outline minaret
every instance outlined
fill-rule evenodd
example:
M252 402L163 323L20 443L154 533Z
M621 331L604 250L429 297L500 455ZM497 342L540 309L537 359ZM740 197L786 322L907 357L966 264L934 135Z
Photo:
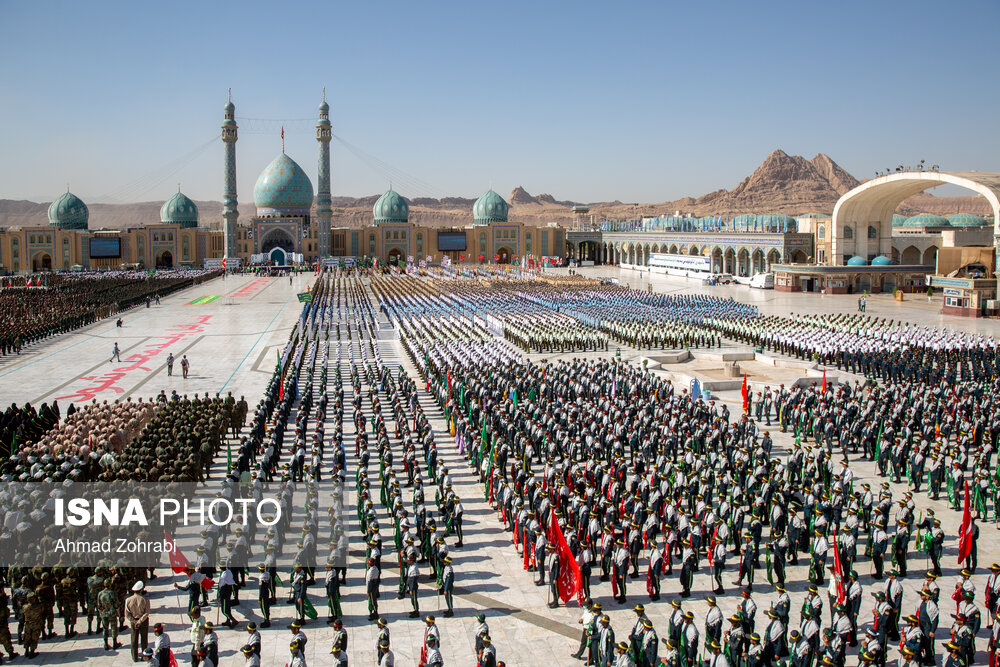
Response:
M330 143L332 136L332 129L329 117L329 106L326 101L324 87L323 100L319 108L319 117L316 127L316 137L319 144L318 177L318 185L316 199L317 237L318 241L317 254L320 259L331 255L331 245L330 241L332 213L331 204L330 165Z
M236 158L237 125L235 119L235 107L231 101L231 88L229 98L225 108L225 117L222 127L222 138L225 150L225 169L223 207L224 229L224 257L237 257L237 223L239 214L237 203Z

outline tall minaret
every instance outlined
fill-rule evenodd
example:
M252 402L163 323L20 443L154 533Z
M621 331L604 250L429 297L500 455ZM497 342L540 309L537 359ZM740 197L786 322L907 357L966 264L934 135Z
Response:
M225 150L225 168L223 208L224 228L224 257L237 257L237 223L239 214L237 203L236 158L237 125L235 119L235 107L231 101L231 88L229 98L225 108L225 117L222 127L222 138Z
M316 215L317 221L318 257L323 258L331 255L331 245L330 241L332 213L331 204L330 165L330 143L332 136L332 130L329 118L329 106L326 101L324 87L323 100L319 108L319 117L316 127L316 137L319 144L318 177L318 188L316 197L317 211Z

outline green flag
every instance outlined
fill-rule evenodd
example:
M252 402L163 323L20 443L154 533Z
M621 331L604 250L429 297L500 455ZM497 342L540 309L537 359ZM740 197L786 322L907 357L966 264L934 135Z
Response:
M879 430L877 436L875 450L875 457L876 461L880 458L882 441L883 436L884 418L880 423Z
M227 474L232 468L232 461L231 442L227 440Z
M315 619L318 617L318 613L311 602L308 596L306 596L303 601L303 609L306 617L310 619Z

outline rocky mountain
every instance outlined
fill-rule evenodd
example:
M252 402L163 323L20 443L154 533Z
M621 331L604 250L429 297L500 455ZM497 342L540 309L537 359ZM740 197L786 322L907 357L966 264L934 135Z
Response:
M775 150L766 157L753 173L730 190L720 189L697 198L689 197L653 204L627 204L620 201L589 203L590 215L598 220L669 214L679 211L698 216L733 216L745 213L831 213L838 198L860 183L826 154L820 153L810 160ZM553 222L568 225L574 221L571 209L578 202L558 200L551 194L532 195L521 185L510 193L511 219L528 224L539 225ZM410 200L410 220L417 224L436 227L461 227L471 223L472 198L447 197L442 199L416 198ZM161 201L118 205L89 203L91 227L117 229L158 223ZM937 197L925 192L906 199L898 211L907 215L923 212L946 215L957 212L990 214L985 199L977 196L957 197ZM0 200L0 227L46 225L48 204L24 200ZM364 197L333 197L333 222L335 226L357 227L370 224L373 205L378 195ZM222 203L215 201L198 201L202 221L208 223L221 220ZM246 219L253 211L252 201L241 202L241 218Z

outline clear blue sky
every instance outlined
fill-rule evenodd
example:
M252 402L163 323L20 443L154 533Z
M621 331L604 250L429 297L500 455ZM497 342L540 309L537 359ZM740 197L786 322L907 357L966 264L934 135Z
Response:
M0 198L51 200L70 183L72 191L92 201L111 195L129 201L166 199L179 183L193 199L222 199L222 143L190 156L218 133L227 88L232 87L238 118L286 119L287 152L316 181L316 145L312 120L325 85L336 135L399 171L393 183L404 196L476 196L491 185L505 196L516 184L563 199L656 202L733 187L775 148L810 157L824 151L860 179L881 168L925 159L946 169L1000 170L996 32L1000 15L998 0L942 2L757 2L709 0L702 2L389 2L54 2L0 1ZM280 151L279 124L241 120L238 153L239 197L247 211L257 174ZM333 193L357 196L381 192L392 178L333 142Z

